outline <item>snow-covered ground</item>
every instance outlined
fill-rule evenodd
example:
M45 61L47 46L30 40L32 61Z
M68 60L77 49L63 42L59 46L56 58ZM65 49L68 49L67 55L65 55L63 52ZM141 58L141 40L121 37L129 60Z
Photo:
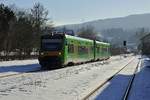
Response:
M38 60L36 59L32 60L21 60L7 61L0 62L0 76L2 76L10 74L14 74L30 71L40 69L40 65L38 64Z
M97 62L91 63L75 66L55 70L32 73L23 74L18 76L17 76L5 78L0 79L0 100L51 100L79 100L82 98L92 90L99 84L116 72L129 62L129 61L135 57L131 56L128 56L130 57L120 59L120 57L119 56L115 56L110 59L104 62ZM37 60L33 61L32 62L32 59L30 64L26 63L22 66L34 65L40 66L37 64ZM3 64L3 67L8 67L11 69L10 65L11 66L16 66L16 65L18 61L17 61L13 63L15 64L11 63L12 65ZM23 68L22 71L17 71L12 70L15 72L21 72L25 70ZM8 71L3 71L3 73L6 72L10 72ZM2 61L0 65L1 66ZM19 67L19 62L18 65Z
M93 99L98 100L122 100L123 95L129 81L129 79L131 76L134 70L133 68L137 66L135 65L138 63L131 63L133 64L129 66L124 70L122 71L114 78L108 83L100 89L96 95L91 98L93 100ZM142 56L141 58L139 57L137 58L141 60L140 61L138 71L135 77L134 82L131 89L128 99L129 100L150 100L150 58L147 56Z
M127 100L150 100L150 58L146 56L143 56L141 60L142 62L141 67L135 78L135 80L132 87L129 97L129 99Z
M95 99L93 100L123 100L123 97L129 83L130 79L131 79L134 72L137 66L139 61L138 58L136 58L133 60L134 61L129 64L120 72L112 79L108 82L101 88L91 97L90 98L91 100ZM131 100L135 100L137 99L133 99Z

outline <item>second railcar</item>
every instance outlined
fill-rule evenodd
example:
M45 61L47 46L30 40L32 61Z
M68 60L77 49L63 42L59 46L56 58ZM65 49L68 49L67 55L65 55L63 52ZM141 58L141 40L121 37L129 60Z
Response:
M110 45L111 44L102 42L96 41L95 42L95 60L101 60L108 59L110 56Z
M86 39L78 37L71 36L67 35L65 35L66 46L67 46L65 49L66 55L65 64L72 63L77 63L84 62L92 60L94 60L94 44L93 40Z

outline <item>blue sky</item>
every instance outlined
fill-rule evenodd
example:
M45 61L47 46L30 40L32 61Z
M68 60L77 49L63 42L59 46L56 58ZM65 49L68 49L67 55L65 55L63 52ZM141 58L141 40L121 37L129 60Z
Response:
M80 23L93 20L100 19L110 18L128 16L126 15L135 14L150 13L150 0L0 0L0 2L7 4L7 5L14 4L18 7L21 8L30 8L35 4L33 3L39 2L44 5L45 8L49 10L49 14L48 17L52 19L52 20L56 26L58 25L69 24Z

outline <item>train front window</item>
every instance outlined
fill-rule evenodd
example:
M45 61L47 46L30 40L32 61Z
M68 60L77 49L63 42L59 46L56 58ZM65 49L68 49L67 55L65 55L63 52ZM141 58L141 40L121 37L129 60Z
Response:
M62 48L62 39L42 39L42 47L41 45L42 49L42 50L49 51L60 51Z

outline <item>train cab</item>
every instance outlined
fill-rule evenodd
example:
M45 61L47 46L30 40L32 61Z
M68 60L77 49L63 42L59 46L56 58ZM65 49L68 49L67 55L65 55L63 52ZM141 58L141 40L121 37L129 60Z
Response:
M56 34L50 33L52 34L48 34L41 36L41 46L38 61L39 59L39 62L42 68L49 68L53 67L60 66L62 62L63 51L64 39L64 34Z

